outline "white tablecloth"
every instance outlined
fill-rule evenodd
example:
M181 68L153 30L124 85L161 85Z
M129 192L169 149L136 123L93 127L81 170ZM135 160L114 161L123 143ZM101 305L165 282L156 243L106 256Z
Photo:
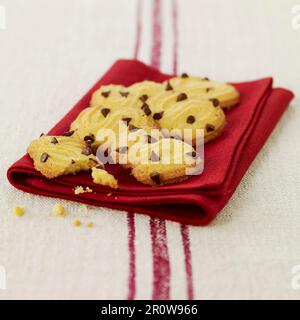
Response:
M0 0L0 4L6 13L6 29L0 29L0 110L1 114L0 248L0 278L6 272L6 289L0 287L0 299L24 298L69 299L126 299L128 295L129 260L127 215L118 211L101 208L89 208L89 218L84 217L82 205L60 200L71 214L66 218L58 219L50 214L57 200L26 194L11 187L6 179L6 169L24 153L29 142L52 127L117 58L132 58L136 39L136 16L137 0L72 0ZM292 267L300 264L300 185L299 180L300 128L299 98L296 98L249 170L230 202L212 225L204 228L189 227L194 297L198 299L229 299L300 298L300 289L292 285ZM300 95L300 31L292 27L292 7L298 3L292 0L226 0L178 0L178 71L207 76L215 80L238 81L274 76L276 86L288 87ZM136 214L135 260L136 272L136 299L152 298L153 269L149 217ZM170 283L170 298L187 299L185 260L179 224L167 221L167 241L171 274ZM171 73L173 60L172 0L162 1L162 46L161 69ZM141 15L141 44L139 58L146 63L150 62L152 22L152 1L145 0ZM93 220L96 226L91 229L84 227L76 228L70 225L76 216L84 221ZM15 218L10 211L15 203L27 208L23 218Z

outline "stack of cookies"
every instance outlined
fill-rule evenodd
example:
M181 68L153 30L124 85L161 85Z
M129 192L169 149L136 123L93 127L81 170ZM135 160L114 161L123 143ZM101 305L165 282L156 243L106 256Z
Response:
M197 152L197 146L208 142L220 136L226 124L224 109L229 109L239 103L239 93L232 85L213 82L206 78L190 77L185 73L180 77L174 77L163 83L159 83L148 81L139 82L127 87L119 85L109 85L100 87L92 96L89 107L83 110L71 125L70 130L62 136L42 136L37 140L32 142L28 149L28 153L33 160L36 169L49 179L55 178L62 175L73 174L83 171L92 171L94 183L118 188L117 179L105 170L105 163L116 163L130 169L133 176L142 183L147 185L156 186L183 181L191 176L193 171L203 161Z

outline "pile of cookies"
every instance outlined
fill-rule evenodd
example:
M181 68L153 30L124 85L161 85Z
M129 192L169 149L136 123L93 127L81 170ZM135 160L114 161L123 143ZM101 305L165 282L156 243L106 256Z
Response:
M195 168L202 161L196 151L196 146L199 142L206 143L218 137L222 132L226 124L224 109L228 109L239 103L239 93L232 85L213 82L206 78L192 77L185 74L181 76L172 78L162 83L147 81L136 83L128 87L117 85L109 85L100 87L92 96L89 107L83 110L71 125L70 130L62 136L43 136L29 145L28 152L34 163L36 169L49 179L55 178L62 175L73 174L83 171L91 171L94 183L117 188L118 184L116 179L105 170L105 160L112 159L113 163L118 163L131 170L131 174L139 181L144 184L156 186L183 181L189 177L188 170ZM185 132L188 128L190 135L186 139ZM165 161L164 154L168 154L168 161Z

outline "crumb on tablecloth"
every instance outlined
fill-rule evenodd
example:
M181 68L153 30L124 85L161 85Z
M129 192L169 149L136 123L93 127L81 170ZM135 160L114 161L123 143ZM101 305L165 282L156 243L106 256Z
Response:
M93 221L89 221L86 225L89 229L90 228L94 227L94 222Z
M64 217L66 216L66 212L63 206L59 203L58 203L54 205L53 211L54 215L58 217Z
M25 210L24 208L19 206L15 206L13 209L13 211L14 215L18 217L22 217L24 215L25 211Z
M79 219L77 219L72 222L72 223L74 227L80 227L82 223Z

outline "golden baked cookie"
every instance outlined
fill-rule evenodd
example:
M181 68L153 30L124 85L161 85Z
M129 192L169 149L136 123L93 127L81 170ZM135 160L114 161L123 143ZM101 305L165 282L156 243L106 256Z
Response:
M130 91L125 87L121 85L114 85L109 85L103 86L96 90L93 94L90 103L90 107L97 106L104 106L111 109L117 108L118 109L122 108L123 106L127 107L131 104L134 104L136 99L135 95L130 94Z
M129 92L131 92L133 96L134 95L138 96L138 97L142 102L146 102L148 98L158 94L159 93L164 90L164 85L160 83L155 82L146 80L147 81L138 82L128 87Z
M105 169L99 168L94 167L92 170L93 183L97 184L110 187L115 189L118 188L118 182L113 175L109 174Z
M219 106L223 108L228 109L239 103L240 94L239 93L234 86L226 83L219 83L211 81L207 78L193 77L188 76L187 74L184 74L180 77L174 77L169 80L164 82L164 87L169 90L172 90L177 93L186 93L191 99L195 96L200 96L204 98L209 99L216 105L221 105Z
M194 145L201 142L203 138L205 143L214 139L220 135L226 124L226 117L221 107L208 99L204 99L200 96L190 96L184 92L178 93L171 90L166 90L148 99L148 103L152 111L153 119L157 122L164 133L183 137L185 129L191 129L186 131L186 136L189 132L190 138L186 137L185 141Z
M130 148L128 157L132 167L132 175L139 181L144 184L155 186L178 182L185 180L195 173L197 168L202 162L202 161L192 146L180 140L169 138L164 138L152 144L140 144L140 146L134 146Z
M50 179L63 175L74 174L81 171L88 171L98 163L96 157L87 150L86 145L75 138L68 136L42 136L37 140L33 141L30 145L27 151L31 158L33 159L35 168L39 171L46 177ZM71 135L68 132L67 135Z
M71 130L75 132L75 136L81 141L90 142L94 149L106 142L107 147L116 146L116 148L122 144L122 138L126 139L126 133L139 131L137 129L143 129L144 131L148 131L152 128L156 128L157 124L151 116L147 116L141 109L129 107L111 109L100 106L95 106L84 109L77 118L71 125Z

